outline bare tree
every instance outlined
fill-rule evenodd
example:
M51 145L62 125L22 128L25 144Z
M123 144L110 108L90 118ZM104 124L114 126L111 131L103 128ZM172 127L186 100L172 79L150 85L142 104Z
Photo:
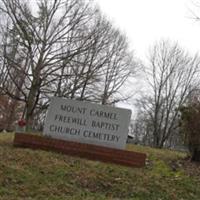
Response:
M186 102L188 96L199 84L199 79L198 77L199 73L200 61L198 56L192 57L190 56L176 44L172 44L168 41L161 41L154 46L151 52L149 66L146 70L148 80L146 87L148 87L146 95L141 98L140 103L144 110L148 115L152 125L153 129L152 133L153 139L153 146L162 148L165 144L165 143L173 134L177 133L178 123L179 112L179 108Z
M103 17L98 9L87 4L80 0L46 0L34 1L34 10L31 9L32 4L28 1L16 0L0 0L0 9L8 19L10 21L4 34L7 36L3 44L4 50L3 55L5 71L8 76L4 85L1 85L1 90L9 96L25 103L24 115L28 125L32 125L34 117L45 110L48 105L49 97L57 96L102 102L103 104L110 103L110 98L114 96L130 74L130 69L133 64L131 55L128 51L126 39L118 31L113 29L112 25ZM8 82L13 82L15 90L10 90Z
M1 14L1 19L3 19L0 24L1 28L0 37L1 40L0 45L1 48L0 53L0 68L1 72L0 79L0 91L1 107L3 119L2 128L8 130L14 130L14 124L16 121L18 114L19 116L19 110L21 113L21 107L22 103L20 101L19 103L20 95L20 91L22 86L24 82L24 77L13 62L10 62L10 60L14 60L20 64L21 64L23 58L18 54L17 53L18 42L16 40L16 35L15 33L11 34L8 32L10 31L8 27L9 27L10 20ZM7 58L4 56L7 55Z
M87 5L83 4L82 1L77 0L59 1L55 0L51 1L43 0L39 1L37 7L38 9L36 13L32 12L28 3L20 0L7 0L9 1L2 0L3 5L0 9L8 16L12 23L9 28L11 33L17 33L16 39L18 44L17 54L24 58L22 62L24 67L21 67L21 63L17 62L15 57L14 59L9 56L9 48L6 48L4 56L6 58L7 66L7 72L10 68L10 63L26 77L24 84L20 91L21 93L21 100L24 100L26 104L26 119L28 124L31 124L33 114L39 100L41 92L45 86L57 79L58 75L62 76L61 69L67 65L77 54L81 54L91 46L91 42L90 38L94 30L90 30L86 35L81 29L85 23L90 23L90 18L96 11L91 12ZM3 89L11 96L15 96L4 86ZM15 77L12 77L12 81L15 82ZM20 88L20 86L16 83L16 87Z
M101 99L102 104L112 104L122 100L124 98L120 95L116 95L119 94L119 90L127 80L129 77L136 73L136 69L138 69L138 65L134 62L133 58L132 53L128 51L128 46L126 38L122 35L121 35L119 31L115 30L114 30L110 33L111 43L110 48L108 48L112 50L107 52L107 56L108 62L103 69L103 74L104 72L105 76L102 80L100 87L103 87L103 91L102 93L100 92L102 98ZM128 96L124 97L127 98Z
M133 53L129 51L126 37L120 33L120 31L115 29L105 18L100 15L96 18L95 27L96 32L90 37L93 42L93 44L90 49L84 52L84 55L79 55L75 57L72 61L72 65L77 67L73 68L75 75L73 81L73 85L74 91L71 95L71 98L76 98L82 100L88 100L98 102L102 104L113 104L124 99L125 98L119 95L119 90L131 75L135 75L136 71L138 68L137 62L133 58Z

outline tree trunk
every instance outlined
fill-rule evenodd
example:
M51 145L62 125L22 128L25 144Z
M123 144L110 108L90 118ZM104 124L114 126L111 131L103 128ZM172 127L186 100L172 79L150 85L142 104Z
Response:
M191 161L200 162L200 147L198 148L194 148L193 153L192 151L192 156Z
M9 131L13 131L14 129L14 122L16 117L16 113L17 103L19 103L15 100L12 100L10 107L9 111L8 109L9 114L7 119L6 130Z
M153 135L153 147L155 148L159 148L159 144L160 140L159 137L159 133L158 132L154 130Z
M32 127L33 123L34 113L35 108L38 102L38 98L40 93L39 94L40 83L38 83L39 79L37 79L35 83L34 80L27 99L26 106L26 131L30 131Z

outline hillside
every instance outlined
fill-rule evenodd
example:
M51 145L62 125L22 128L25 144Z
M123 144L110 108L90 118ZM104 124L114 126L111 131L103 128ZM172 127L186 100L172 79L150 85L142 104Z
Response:
M141 169L133 168L76 158L51 152L18 148L12 147L13 134L7 133L0 133L0 200L33 200L37 199L60 200L110 200L200 200L200 166L197 164L191 164L187 159L187 155L183 153L166 150L159 150L140 146L128 145L127 149L147 153L148 158L146 167Z

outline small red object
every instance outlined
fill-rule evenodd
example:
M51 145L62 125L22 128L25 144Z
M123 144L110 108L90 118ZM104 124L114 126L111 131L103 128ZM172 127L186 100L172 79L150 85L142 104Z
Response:
M26 125L26 121L23 119L22 119L18 121L18 124L20 127L24 127Z

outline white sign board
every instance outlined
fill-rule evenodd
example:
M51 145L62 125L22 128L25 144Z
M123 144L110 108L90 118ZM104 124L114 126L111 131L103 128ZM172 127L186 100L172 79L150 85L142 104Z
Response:
M131 114L131 110L124 109L90 103L86 102L71 100L55 97L54 96L51 100L50 106L47 113L44 131L44 134L56 138L71 141L96 145L109 147L111 148L124 149L125 147L128 134L128 127L130 120Z

